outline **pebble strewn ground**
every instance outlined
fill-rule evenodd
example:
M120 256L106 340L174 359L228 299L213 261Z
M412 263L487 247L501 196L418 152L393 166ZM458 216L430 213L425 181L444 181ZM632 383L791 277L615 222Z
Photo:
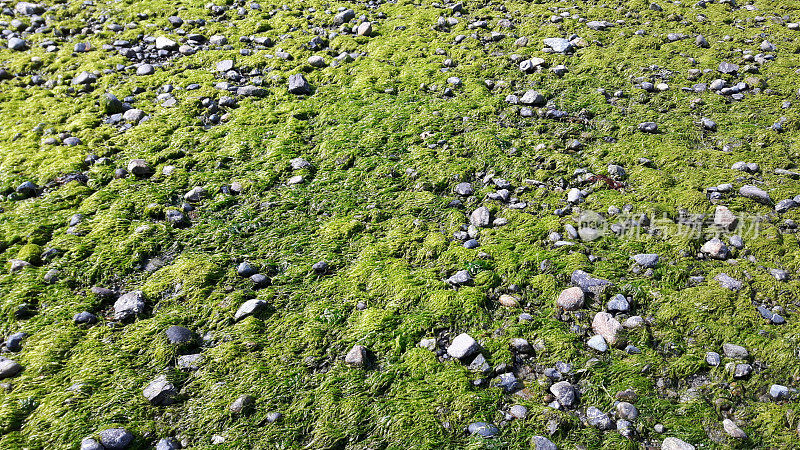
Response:
M0 3L0 262L0 448L379 448L690 449L711 448L797 448L800 440L799 206L800 11L791 1L753 0L572 2L528 1L204 2L60 1Z

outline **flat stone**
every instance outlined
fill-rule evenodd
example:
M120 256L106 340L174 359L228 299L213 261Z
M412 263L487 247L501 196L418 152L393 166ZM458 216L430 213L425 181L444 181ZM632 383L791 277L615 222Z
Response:
M750 185L745 185L740 188L739 193L742 197L750 198L751 199L764 204L770 205L773 203L771 198L767 192L757 187Z
M732 74L738 72L739 68L739 66L735 64L727 62L723 62L719 64L718 68L719 72L723 73L724 74Z
M733 344L727 343L723 343L723 352L726 357L737 359L746 359L749 357L749 353L745 347Z
M576 286L580 287L585 293L589 293L598 296L608 287L614 285L610 281L594 277L591 275L581 270L575 270L571 276L571 283Z
M168 328L165 332L167 338L170 344L175 344L177 345L191 343L195 338L194 333L190 330L181 326L173 325Z
M741 290L743 288L743 284L740 280L735 279L724 273L719 273L714 279L719 282L720 286L735 291Z
M632 256L632 258L636 264L646 268L652 268L656 266L659 260L659 254L637 254Z
M260 311L265 308L267 304L266 301L258 299L251 299L246 301L239 307L234 316L234 320L238 321L246 317L254 314Z
M165 375L160 375L148 384L143 391L144 396L151 404L159 406L166 406L172 404L177 391L174 386L167 379Z
M176 50L178 46L176 42L168 38L163 36L156 37L155 45L157 49L162 50Z
M562 38L545 38L543 41L546 46L551 48L553 51L561 53L567 52L572 49L572 44L569 40Z
M496 437L499 433L499 429L493 424L485 422L476 422L468 425L468 432L472 435L476 435L485 438L491 438Z

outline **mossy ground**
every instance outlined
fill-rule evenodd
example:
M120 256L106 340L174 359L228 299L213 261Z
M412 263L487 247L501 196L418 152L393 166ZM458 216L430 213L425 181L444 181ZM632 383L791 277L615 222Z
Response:
M528 363L547 367L565 360L581 371L582 404L610 409L616 391L635 388L643 437L658 440L653 424L664 423L667 433L709 448L797 448L798 404L757 401L772 382L797 387L800 281L777 283L762 265L800 274L797 235L777 232L784 218L800 219L797 210L779 217L748 199L731 198L731 209L768 215L760 237L748 239L736 265L693 258L703 241L670 234L602 238L565 249L553 249L546 236L574 220L551 215L566 196L553 188L580 168L603 174L610 162L627 168L627 190L598 190L582 208L599 211L629 203L637 213L712 213L703 188L752 177L729 168L738 160L760 163L763 172L755 177L776 200L800 194L799 181L773 174L775 168L794 169L798 162L797 106L781 110L783 100L796 101L799 38L782 23L754 18L800 14L795 2L755 0L756 12L717 3L702 9L662 2L663 12L652 11L644 0L600 2L465 1L468 18L486 17L492 29L506 15L517 25L495 44L470 38L454 45L456 34L488 36L489 30L468 30L466 18L446 33L431 28L446 11L427 1L400 1L369 9L363 4L287 1L261 1L262 9L239 19L235 11L190 32L225 35L234 49L201 52L170 61L153 75L104 74L89 92L74 92L68 82L76 73L127 64L123 57L99 48L115 39L136 39L141 33L174 36L166 18L177 13L185 20L212 17L201 1L120 1L82 8L80 0L66 3L54 20L71 29L104 13L110 22L140 24L119 34L108 31L64 40L58 53L45 53L33 35L29 52L0 51L4 67L23 76L0 84L0 191L6 194L28 179L44 187L63 174L87 170L91 181L52 186L39 198L0 201L0 260L24 259L34 264L19 272L0 274L0 337L20 330L30 334L16 359L26 369L0 397L0 448L71 448L106 426L121 425L134 432L142 449L164 436L179 435L196 448L210 447L212 435L225 436L225 448L525 448L553 416L566 423L552 439L562 448L637 448L617 433L601 433L543 405L546 390L530 379L528 400L471 384L478 374L416 346L421 338L467 332L480 341L491 364L511 361L510 338L523 337L544 346ZM615 291L634 296L636 313L656 318L654 326L628 335L642 354L595 354L555 316L554 298L577 268L614 281ZM531 205L522 212L487 203L509 225L483 231L479 250L469 250L450 238L466 221L463 210L448 208L455 183L475 180L476 173L493 173L521 187L528 178L549 184L516 195ZM730 103L720 95L682 93L689 68L715 68L722 59L740 63L742 48L756 52L764 37L777 45L776 60L760 67L771 91ZM199 97L219 98L213 64L225 58L265 72L266 98L242 98L227 122L208 129L200 121ZM336 67L313 69L306 64L310 27L333 22L324 10L350 6L376 23L374 37L338 36L325 59L344 51L364 51L368 55ZM72 326L71 317L82 310L110 313L112 305L88 292L95 285L146 292L147 316L121 328ZM214 337L197 372L181 372L162 331L175 323ZM586 124L521 118L503 97L535 87L560 110L593 114ZM722 368L709 369L703 362L705 351L718 351L724 341L745 345L761 366L751 378L734 384ZM151 118L123 133L103 121L100 97L108 91L122 98L138 87L147 89L136 102ZM179 206L183 192L202 185L212 194L199 205L189 228L173 229L152 210ZM516 402L531 409L528 420L513 422L493 441L467 437L463 428L473 421L501 421L501 411ZM743 442L712 443L708 430L722 427L717 398L727 399L750 438ZM180 401L168 407L150 406L141 388L163 372L180 388ZM271 36L294 60L269 59L272 49L241 57L239 35ZM682 404L655 386L656 378L672 380L680 393L698 372L711 380L694 400ZM526 76L508 59L512 53L545 58L550 66L565 63L570 72L561 78L547 71ZM575 33L590 44L571 56L541 53L542 39ZM149 161L157 171L150 179L114 179L113 171L135 157ZM626 21L607 31L594 31L574 20L552 25L548 17L564 9L591 20ZM273 279L271 287L256 291L234 269L244 259L260 267ZM647 95L633 88L633 78L659 73L667 68L670 91ZM630 272L630 254L658 252L663 260L651 278ZM376 358L369 371L348 369L342 357L355 344L365 345ZM750 302L754 299L786 307L786 325L765 325ZM160 86L200 83L199 91L175 90L178 105L164 109L154 101ZM235 324L232 318L240 303L251 297L267 300L268 310ZM287 94L286 78L302 71L316 91L309 97ZM226 407L242 393L257 397L253 415L233 418ZM522 309L500 308L494 299L512 284L521 286ZM475 286L454 290L443 280L467 266L477 273ZM302 185L286 186L295 156L313 162ZM748 282L740 293L722 289L712 278L721 271ZM44 137L66 131L84 142L76 147L43 145ZM51 89L24 85L20 80L31 74L64 81ZM70 216L82 213L84 236L65 234ZM452 99L441 95L451 75L464 80ZM241 196L222 194L218 188L237 180L245 186ZM706 133L695 123L703 116L717 120L719 132ZM114 164L86 167L86 154L110 157ZM637 123L658 121L661 134L640 134ZM74 42L91 42L93 52L72 55ZM328 260L331 273L317 276L310 265ZM627 93L612 104L596 88ZM50 286L42 278L51 268L60 270L59 281ZM706 274L705 285L688 288L689 275ZM767 128L783 115L787 120L782 135ZM479 186L467 212L492 189ZM264 424L271 410L285 414L281 423ZM14 313L25 303L36 312L23 320ZM689 34L690 39L665 44L670 32ZM712 45L706 50L692 43L702 33ZM572 138L585 143L579 152L565 150ZM531 46L514 48L517 36L528 36ZM64 251L54 258L40 258L48 247ZM153 272L143 268L156 257L164 265ZM440 70L447 56L458 64L446 72ZM538 269L545 258L554 262L547 274ZM697 96L706 102L695 110L688 103ZM535 315L531 322L517 320L522 311ZM485 79L506 82L489 91ZM160 174L166 164L177 168L170 176ZM736 144L730 154L719 151L728 142ZM652 166L638 165L640 156L652 159ZM583 369L592 356L601 362ZM478 251L490 255L476 264Z

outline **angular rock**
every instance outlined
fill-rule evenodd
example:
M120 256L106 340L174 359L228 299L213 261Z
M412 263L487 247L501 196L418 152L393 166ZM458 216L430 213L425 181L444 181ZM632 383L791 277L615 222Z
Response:
M288 84L288 89L289 93L296 95L308 95L312 93L311 88L309 84L302 74L294 74L289 77Z
M166 406L172 404L177 393L177 391L174 386L167 379L165 375L160 375L146 386L143 392L144 397L147 398L150 403L157 406Z
M593 406L589 406L586 411L586 418L589 425L602 431L608 430L613 428L613 423L610 417L605 413L599 409Z
M114 320L123 320L141 315L144 311L145 307L145 299L143 291L132 291L119 297L114 304Z
M473 211L470 215L469 219L471 224L476 227L488 227L491 222L491 215L489 210L486 206L481 206Z
M573 386L567 381L561 381L552 385L549 390L555 396L559 403L561 405L568 408L571 407L577 403L577 395Z
M737 439L746 439L747 435L742 429L731 420L727 418L723 420L723 427L726 433L730 436Z
M458 359L465 359L476 353L480 348L479 344L470 335L463 333L455 337L447 349L447 353L452 357Z
M623 329L622 325L610 314L605 312L598 312L594 317L592 324L592 328L594 332L602 336L609 345L614 346L619 345L622 341L620 334Z
M358 367L365 367L367 363L367 349L362 345L354 345L345 357L345 363L351 366Z
M715 209L714 220L714 224L728 231L731 231L735 229L738 223L738 219L730 209L722 205L718 205Z
M246 414L250 412L253 408L255 404L255 398L250 395L242 395L229 405L229 411L234 414Z

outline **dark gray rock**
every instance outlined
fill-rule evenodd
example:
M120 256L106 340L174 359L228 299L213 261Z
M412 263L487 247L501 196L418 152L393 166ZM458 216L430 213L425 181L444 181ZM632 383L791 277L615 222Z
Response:
M24 369L21 365L14 361L10 359L4 359L0 361L0 379L3 379L13 377L20 373Z
M106 450L122 450L128 448L134 439L133 434L124 428L112 428L103 430L99 434L100 442Z
M170 344L181 345L190 343L194 341L195 337L194 333L190 330L181 326L173 325L168 328L165 332L167 338Z
M576 286L581 288L585 293L589 293L596 296L601 294L608 287L613 285L613 283L607 280L593 277L593 276L581 270L575 270L571 276L571 283Z
M257 269L252 265L248 262L241 262L237 267L237 274L241 277L247 278L257 273Z
M312 93L311 88L309 84L302 74L294 74L289 77L288 84L288 89L289 93L297 95L308 95Z
M77 314L73 318L73 322L77 325L91 325L96 323L97 319L96 315L86 311Z

